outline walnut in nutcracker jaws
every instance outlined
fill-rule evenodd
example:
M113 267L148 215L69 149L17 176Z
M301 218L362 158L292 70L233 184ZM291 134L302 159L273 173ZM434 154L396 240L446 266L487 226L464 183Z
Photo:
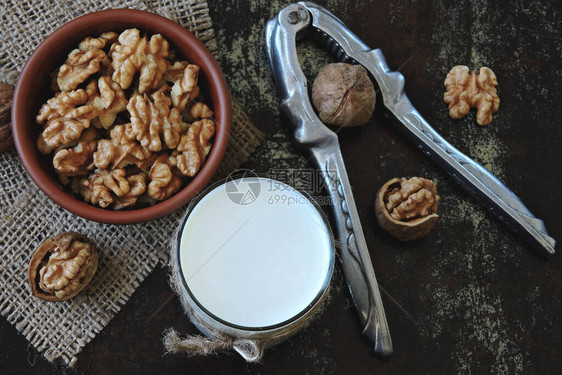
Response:
M467 115L471 108L477 108L476 122L482 126L490 124L492 120L492 114L496 112L499 108L500 100L497 94L496 87L498 85L497 78L493 71L486 67L482 67L478 75L475 71L469 72L469 67L460 65L452 68L448 74L444 84L446 88L446 92L443 98L445 103L449 104L449 116L454 119L459 119Z
M99 261L99 254L92 239L75 232L65 232L45 240L39 247L32 258L28 270L28 276L31 286L31 291L33 295L44 300L54 302L67 300L75 296L89 284L97 269Z
M376 95L373 85L365 69L360 65L353 65L342 63L336 63L327 65L321 69L313 83L312 92L312 100L321 120L325 123L340 126L357 126L366 124L372 116L375 107Z
M377 219L381 227L390 234L401 241L415 240L426 236L436 224L439 216L437 215L438 203L440 198L437 194L435 184L431 181L424 178L413 177L409 179L401 178L394 178L384 184L379 190L375 198L375 210Z

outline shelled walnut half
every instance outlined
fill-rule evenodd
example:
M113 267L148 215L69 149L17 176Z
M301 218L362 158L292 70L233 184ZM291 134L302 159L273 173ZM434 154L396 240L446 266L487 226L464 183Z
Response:
M500 100L497 93L496 86L498 86L497 78L493 71L486 67L482 67L478 74L474 71L470 72L467 66L458 65L452 68L448 74L444 83L447 90L443 98L445 103L449 104L449 116L454 119L459 119L467 115L471 108L477 108L476 120L478 124L482 126L489 125L492 121L492 116L499 108Z
M92 239L75 232L65 232L45 240L39 247L32 258L28 270L28 276L31 286L32 295L44 300L54 302L67 300L75 296L89 284L97 269L99 260L99 254Z
M438 203L440 198L437 194L435 184L431 181L424 178L417 177L413 177L409 179L401 178L395 178L385 183L378 191L375 200L375 210L377 219L381 227L390 234L401 241L407 241L419 239L427 235L436 224L439 216L437 215Z

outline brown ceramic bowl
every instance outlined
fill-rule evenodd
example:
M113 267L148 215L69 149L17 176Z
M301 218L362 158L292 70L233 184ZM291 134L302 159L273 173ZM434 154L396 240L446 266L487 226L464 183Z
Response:
M115 224L127 224L147 221L170 213L185 204L205 187L216 170L224 154L227 145L231 119L229 91L220 69L211 54L194 35L184 28L168 19L148 12L126 9L116 9L87 14L72 21L59 28L41 43L24 66L15 88L12 107L12 127L15 145L20 158L31 177L41 190L54 201L67 210L85 218L101 222ZM35 122L35 118L42 104L53 95L50 89L50 74L64 62L68 53L76 47L82 39L88 36L96 36L105 31L122 31L129 28L137 28L150 34L159 33L165 37L178 56L201 67L199 85L215 115L216 125L216 133L212 148L203 167L193 180L174 196L151 207L119 211L99 208L86 203L63 188L55 174L51 164L52 156L46 156L40 153L36 146L36 141L42 127Z

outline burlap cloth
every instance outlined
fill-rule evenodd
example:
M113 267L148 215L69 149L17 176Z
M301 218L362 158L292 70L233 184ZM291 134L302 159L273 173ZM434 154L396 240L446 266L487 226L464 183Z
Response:
M0 154L0 201L1 213L0 236L0 312L12 324L50 361L60 358L69 366L74 365L81 349L103 329L149 273L158 265L167 263L169 242L181 219L181 211L144 224L121 226L100 224L77 217L56 205L39 190L28 176L15 153ZM26 60L38 44L56 28L85 13L110 8L136 8L160 14L174 20L190 30L213 52L217 49L207 3L201 0L154 0L148 1L126 0L64 1L0 0L0 17L2 24L0 43L0 80L14 84ZM98 273L88 288L73 300L59 303L48 303L31 296L26 276L27 268L33 251L45 237L67 230L77 231L94 239L102 251ZM260 143L263 136L252 124L242 109L233 101L233 119L230 143L217 176L224 176L241 165Z

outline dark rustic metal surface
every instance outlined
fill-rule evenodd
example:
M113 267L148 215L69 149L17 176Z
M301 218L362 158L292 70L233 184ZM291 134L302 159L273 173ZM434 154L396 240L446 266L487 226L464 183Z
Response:
M146 280L116 317L81 353L75 370L48 364L4 318L0 318L0 370L8 374L84 373L88 374L159 373L228 374L458 374L557 374L562 366L562 261L559 253L546 261L518 239L397 131L394 122L379 104L368 126L340 131L340 143L379 283L386 293L382 295L395 349L394 356L383 361L375 357L367 340L361 337L357 315L341 276L337 276L333 296L320 318L291 340L267 351L263 364L247 364L235 354L202 358L163 354L162 331L171 326L183 332L195 333L168 285L166 272L160 268ZM366 44L382 49L391 68L402 71L406 79L406 92L418 110L451 143L491 171L513 190L536 216L544 220L550 235L562 241L562 165L560 111L562 79L562 3L555 1L356 1L318 1L342 19ZM220 50L220 60L233 93L268 137L249 164L261 172L287 168L312 169L306 155L292 144L291 135L279 117L278 100L265 55L263 33L266 21L288 2L257 0L245 1L209 0ZM383 232L374 221L373 198L378 187L392 177L420 175L436 181L441 198L439 223L427 238L403 245ZM474 69L488 65L498 76L501 105L489 127L478 127L473 113L459 121L451 120L442 101L444 79L450 68L460 63ZM311 43L303 42L299 48L305 73L312 77L329 58Z

